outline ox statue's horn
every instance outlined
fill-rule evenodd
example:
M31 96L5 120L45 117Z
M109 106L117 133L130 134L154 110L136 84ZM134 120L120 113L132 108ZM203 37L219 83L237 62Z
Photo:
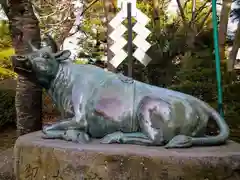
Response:
M31 47L32 51L37 51L38 49L30 42L32 41L28 41L29 46Z
M44 42L45 41L47 45L47 46L51 47L53 53L56 53L58 51L58 47L52 36L48 35L50 34L45 34Z

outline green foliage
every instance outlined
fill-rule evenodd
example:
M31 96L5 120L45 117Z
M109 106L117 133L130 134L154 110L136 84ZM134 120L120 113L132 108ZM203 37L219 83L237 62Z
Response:
M1 101L0 106L0 127L1 127L7 123L11 123L15 121L15 98L15 91L13 90L4 90L0 89L0 97Z
M16 77L16 73L14 73L14 71L12 69L10 58L14 53L14 49L12 48L7 48L9 49L4 49L0 50L0 80L7 78L12 78Z
M188 94L190 94L201 99L210 103L215 102L217 97L216 92L216 82L214 60L214 56L212 55L210 50L207 51L205 50L197 52L193 55L189 56L187 51L185 55L186 56L182 56L181 67L177 73L176 72L177 79L173 85L170 87L172 88Z
M12 46L11 41L11 35L9 31L9 26L8 22L4 20L0 20L0 80L7 78L11 78L16 77L16 74L12 71L11 66L10 55L11 57L14 53L14 49L10 46Z
M12 48L4 48L6 49L1 49L0 54L0 58L2 63L8 63L9 61L9 57L13 55L15 52L16 51Z
M86 64L87 62L80 58L78 58L73 62L76 64Z
M105 24L104 23L104 19L105 15L104 12L103 1L99 1L92 5L92 7L86 12L85 12L83 21L81 25L81 30L85 33L86 37L82 39L79 43L79 50L80 48L79 58L88 58L90 57L96 60L102 60L106 50L106 33L107 29Z
M11 47L11 35L9 31L9 26L8 22L4 20L0 20L0 50L4 48L8 48Z

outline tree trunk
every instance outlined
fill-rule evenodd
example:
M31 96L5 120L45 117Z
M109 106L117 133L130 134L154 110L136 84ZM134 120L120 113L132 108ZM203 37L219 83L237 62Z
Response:
M12 39L16 54L23 54L28 53L32 50L29 47L27 42L32 39L32 43L37 47L40 47L40 30L38 25L38 21L33 11L31 2L28 0L9 0L9 11L7 15L9 18L10 25L10 29L12 34ZM41 114L42 110L42 89L37 85L33 83L27 78L19 75L17 80L17 84L15 102L17 118L17 132L19 136L24 134L38 130L42 128Z
M194 47L195 37L196 33L195 32L193 28L192 30L192 24L194 23L190 22L190 24L187 20L186 16L185 16L183 7L180 0L177 0L177 4L180 14L183 24L185 30L187 34L186 43L189 49L193 49Z
M194 43L195 43L195 39L197 32L195 21L196 17L196 0L192 0L192 9L191 9L192 11L191 20L188 25L189 27L187 33L187 41L186 41L188 46L190 49L194 49L195 48Z
M153 14L154 30L154 34L156 34L157 39L159 39L160 31L160 11L159 13L160 9L159 0L153 0Z
M223 0L222 5L222 6L220 17L219 32L219 43L220 53L220 57L221 61L224 61L225 59L225 46L227 31L228 21L231 8L232 1L230 0Z
M107 69L110 71L114 72L116 71L115 69L109 61L113 58L114 54L111 52L110 47L113 43L113 41L109 36L109 35L113 30L111 26L110 27L109 23L115 15L117 10L116 9L114 6L113 1L114 0L103 0L104 6L105 15L107 28L107 63L108 61L107 65Z
M233 70L236 58L240 45L240 22L239 20L238 25L235 35L233 44L231 52L230 52L228 61L227 66L228 72L231 72Z

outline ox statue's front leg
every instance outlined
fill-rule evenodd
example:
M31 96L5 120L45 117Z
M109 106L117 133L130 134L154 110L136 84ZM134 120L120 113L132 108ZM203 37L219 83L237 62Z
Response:
M49 126L45 126L42 131L44 134L42 137L45 139L63 139L67 141L71 141L79 143L86 143L90 141L89 137L83 130L79 129L77 129L78 125L74 119L73 118L69 118L60 121Z
M86 92L85 88L83 87L87 87L84 83L78 84L80 83L75 83L73 86L71 98L72 98L72 102L75 116L74 115L73 121L74 121L78 124L75 126L75 130L76 129L86 130L88 124L87 123L85 110L87 101L87 97L84 97L84 95L87 96L89 92Z
M74 113L74 117L72 118L68 118L44 128L43 131L44 135L43 138L48 139L64 139L64 140L76 142L81 143L86 143L90 141L88 134L86 133L87 129L87 121L85 117L86 96L85 98L83 95L83 90L82 92L84 86L81 86L77 84L73 86L71 96L71 100L73 108ZM65 111L68 107L64 107Z
M90 141L90 139L87 133L86 134L88 124L86 118L85 107L86 109L86 100L87 98L82 95L86 94L84 95L88 94L84 91L86 86L83 85L85 84L79 84L77 83L73 85L72 94L72 101L74 113L74 118L70 121L74 123L68 127L68 129L64 134L63 138L68 141L71 141L81 143L86 143Z

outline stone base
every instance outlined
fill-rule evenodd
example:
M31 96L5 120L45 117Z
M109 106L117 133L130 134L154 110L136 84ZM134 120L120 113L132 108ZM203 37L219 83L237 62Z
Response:
M15 180L14 174L13 171L13 148L10 148L0 153L0 180Z
M236 180L240 179L240 144L230 141L227 145L212 147L202 147L186 149L176 149L168 150L161 147L149 147L133 145L115 145L117 144L107 145L99 144L97 140L87 145L76 144L71 142L67 142L59 140L44 140L40 138L41 132L37 132L22 136L16 142L14 151L15 161L15 173L17 180Z

